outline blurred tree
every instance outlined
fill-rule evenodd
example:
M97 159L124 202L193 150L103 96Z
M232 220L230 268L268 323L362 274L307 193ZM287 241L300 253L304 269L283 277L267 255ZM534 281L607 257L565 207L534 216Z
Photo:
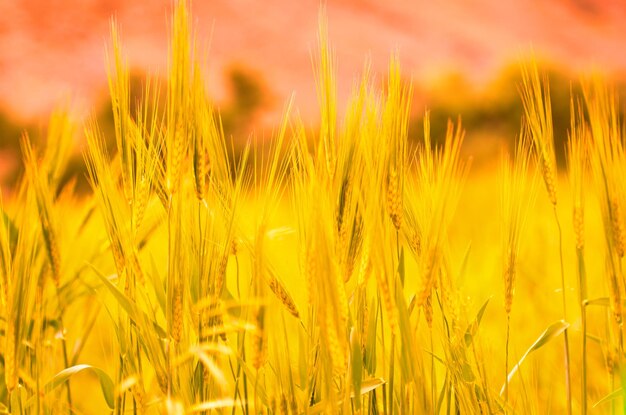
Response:
M460 115L469 140L487 135L492 136L500 136L503 143L510 145L519 133L523 110L518 88L521 82L520 64L513 64L504 68L500 73L484 90L475 91L462 74L453 74L443 79L430 93L427 99L428 107L431 111L431 134L434 142L441 142L445 136L448 119L455 120ZM541 62L541 68L549 80L557 161L562 166L565 161L565 148L570 121L570 96L581 96L582 91L580 82L575 75L556 65ZM423 114L418 113L412 121L411 129L413 138L421 137L423 129L422 119ZM626 91L626 83L616 78L615 83L616 90L622 92Z
M246 137L252 130L255 123L255 118L261 110L270 103L270 96L269 91L259 74L242 66L238 65L231 67L228 73L228 81L230 84L230 92L229 103L224 109L221 114L224 131L226 137L239 137L242 139L236 141L244 142Z

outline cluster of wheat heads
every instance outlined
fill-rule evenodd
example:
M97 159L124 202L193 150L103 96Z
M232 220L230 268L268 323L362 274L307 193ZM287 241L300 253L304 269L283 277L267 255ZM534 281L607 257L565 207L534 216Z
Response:
M460 157L464 134L459 122L450 122L445 137L431 137L428 112L417 140L409 140L412 87L402 79L398 59L393 55L383 85L372 76L366 66L339 121L334 56L328 42L325 18L320 18L320 41L314 61L320 108L320 127L312 134L287 105L283 122L268 143L251 140L240 147L223 135L219 115L206 96L186 1L177 1L172 18L168 81L162 94L157 82L147 79L137 102L131 102L129 72L115 23L107 56L115 138L106 139L95 120L85 123L85 164L93 192L81 196L65 175L77 128L66 113L58 112L51 119L45 145L38 149L25 134L22 146L25 175L3 208L0 223L0 296L3 372L0 384L0 410L11 413L233 413L304 414L521 413L548 411L526 358L555 338L563 339L564 377L543 373L541 378L564 383L563 395L554 398L553 410L585 413L592 404L618 411L624 369L623 318L626 289L621 268L625 251L626 155L617 99L601 81L585 82L582 96L571 98L572 119L566 151L571 203L556 197L559 183L548 85L534 65L524 67L520 89L526 112L512 157L503 154L500 195L501 248L483 252L457 252L449 237L470 165ZM520 278L542 279L521 269L532 238L525 230L534 215L538 178L542 176L555 220L555 253L532 240L543 256L560 265L547 269L561 276L562 316L539 334L546 322L515 324L515 314L526 312L529 300L513 296ZM481 276L466 274L469 255L500 257L504 307L488 307L506 320L506 328L478 333L489 302L483 297L477 310L467 306L462 285L482 285ZM588 191L597 196L602 242L593 252L585 251L591 214L586 214ZM530 332L537 339L523 354L508 341ZM495 359L485 352L488 336L507 339ZM561 232L562 206L571 210L571 232ZM576 286L578 308L567 310L569 286ZM587 269L586 264L601 262L602 269ZM86 402L80 397L87 391L95 395Z

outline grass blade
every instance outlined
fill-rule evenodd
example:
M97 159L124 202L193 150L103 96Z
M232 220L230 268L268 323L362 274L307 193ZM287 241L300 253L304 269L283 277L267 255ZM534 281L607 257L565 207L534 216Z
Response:
M507 383L504 384L501 389L500 394L502 396L506 390L508 384L516 373L520 366L530 353L537 350L553 339L557 337L569 327L569 323L561 320L550 325L537 339L529 348L509 373L507 377Z
M80 364L65 369L56 374L44 387L45 393L49 393L69 380L74 375L83 371L88 370L94 373L98 377L104 398L109 408L114 409L114 384L108 374L101 369L87 364Z

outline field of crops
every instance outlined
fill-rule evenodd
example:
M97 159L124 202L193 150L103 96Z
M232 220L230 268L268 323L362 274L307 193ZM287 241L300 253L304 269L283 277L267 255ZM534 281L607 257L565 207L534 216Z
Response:
M114 119L114 137L106 137L95 119L76 126L62 110L52 115L42 146L24 134L21 145L25 174L3 202L0 224L0 410L17 414L101 413L342 414L447 414L620 413L626 410L623 323L626 283L622 269L626 247L626 173L625 130L617 97L600 77L582 80L581 94L572 97L568 137L554 137L549 84L537 63L522 65L519 94L525 110L518 134L493 162L473 168L460 119L450 121L445 136L431 136L428 111L421 116L423 131L409 131L412 87L400 74L400 57L393 55L383 82L364 70L346 108L337 108L335 62L323 12L314 63L320 110L318 129L306 128L292 104L286 102L284 120L270 139L239 142L224 136L220 115L208 99L186 1L178 1L172 16L168 82L163 92L154 80L145 79L138 103L131 98L129 69L117 26L113 23L108 51L109 88ZM84 161L92 191L80 193L66 172L77 134L85 136Z

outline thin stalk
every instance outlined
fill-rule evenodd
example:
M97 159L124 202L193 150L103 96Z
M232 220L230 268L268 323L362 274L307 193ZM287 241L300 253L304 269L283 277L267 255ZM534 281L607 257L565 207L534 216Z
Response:
M484 359L479 359L476 349L476 342L472 342L472 350L477 367L478 372L482 380L482 386L484 391L487 392L489 389L487 385L487 381L486 372L484 365ZM487 407L487 413L491 414L495 412L491 405L491 401L489 393L485 393L485 400Z
M624 354L624 345L623 326L624 328L623 322L623 318L620 318L619 325L618 324L619 342L619 361L621 366L622 357ZM618 269L618 274L619 276L623 276L622 264L620 259L618 257L617 261Z
M624 342L623 329L624 325L623 322L623 318L620 318L618 326L619 346L616 365L619 376L619 380L621 385L621 389L624 390L625 385L624 380L623 364L624 358ZM622 266L620 258L617 258L618 266L618 275L622 277ZM626 407L626 399L622 399L622 408L623 414ZM614 384L611 390L615 390L615 386Z
M451 378L448 373L448 369L446 366L446 377L444 381L444 388L446 388L446 392L445 396L447 408L447 414L450 415L452 410L452 393L453 383ZM451 342L451 338L450 327L445 315L440 295L438 290L434 290L441 313L442 319L444 326L448 342Z
M433 410L436 406L437 399L436 396L436 372L434 351L433 331L431 327L430 332L430 337L431 359L431 386L432 400Z
M204 269L204 235L202 225L202 201L198 201L197 215L198 225L198 233L201 243L200 252L203 252L200 256L200 270ZM201 365L201 376L199 376L199 398L201 402L207 399L207 394L205 390L204 369ZM204 318L200 312L197 329L199 341L201 343L205 341L203 330L203 322ZM202 275L202 270L198 274L199 279L198 284L200 296L206 295L205 292ZM206 414L206 411L202 412Z
M233 402L237 402L237 399L240 398L240 391L239 380L238 376L239 376L240 365L237 365L237 373L235 370L232 360L229 360L229 367L234 380L235 378L234 393ZM234 405L233 405L231 414L234 414L236 410L236 406ZM202 413L209 413L206 411Z
M123 406L123 394L120 394L117 399L117 404L115 409L116 411L116 415L121 415L123 412L122 408ZM118 384L121 384L123 376L122 374L123 370L123 366L124 364L123 359L121 354L120 352L119 359L119 366L120 364Z
M378 391L374 390L371 395L370 402L370 412L374 415L378 415L378 409L377 404L378 406L377 399L377 392Z
M561 276L562 299L563 305L563 319L567 322L566 286L565 283L565 277L563 255L562 231L560 222L558 216L556 205L553 206L554 215L558 230L559 244L559 252ZM564 337L564 360L566 376L566 390L567 412L568 415L572 415L572 403L571 384L570 361L569 341L568 334L568 329L565 329L563 333Z
M510 330L510 314L507 313L506 328L506 335L505 358L505 385L506 383L505 390L505 397L504 395L505 403L505 413L507 412L508 400L508 389L509 385L508 376L509 370L508 366L509 358L509 352Z
M385 347L384 340L385 336L384 335L383 316L382 311L382 303L380 297L380 292L378 295L378 303L380 314L380 319L381 327L383 335L381 339L383 352L384 352ZM382 390L383 408L387 408L388 407L387 402L387 391L388 387L387 383L386 383L382 385ZM384 353L381 354L383 354L383 360L384 358ZM384 366L384 361L383 363L383 368Z
M447 410L446 415L451 415L452 413L452 390L453 386L452 381L451 379L448 379L448 387L446 391L446 398Z
M240 395L239 390L239 382L240 376L242 373L243 379L243 406L242 410L245 415L248 415L249 411L248 404L248 391L247 376L245 372L241 373L241 364L238 361L235 379L236 379L235 386L235 392L234 401L237 401L238 396ZM240 278L239 274L240 270L238 255L235 255L236 271L236 283L238 298L241 299ZM241 354L241 361L246 362L245 337L245 330L241 334L239 349ZM236 414L236 406L233 406L232 411L232 415Z
M65 368L69 368L69 362L67 346L67 341L64 334L62 338L62 349ZM67 399L68 405L68 411L70 415L71 415L72 411L72 406L71 390L69 377L66 382ZM61 326L65 331L65 327L63 321L62 314L59 318Z
M121 413L126 413L126 401L128 392L126 390L122 395L122 406Z
M254 389L254 409L258 411L257 407L258 408L260 407L259 402L258 386L259 382L259 378L260 374L259 375L259 371L257 368L256 373Z
M20 415L24 415L24 409L23 394L21 393L19 393L19 397L18 397L20 404Z
M583 249L577 249L578 270L579 278L579 299L581 316L582 334L582 386L582 403L581 414L586 415L587 411L587 322L586 309L587 293L586 272L584 260L584 253Z
M395 355L394 357L395 351L395 335L392 334L391 339L390 365L389 393L389 405L388 414L393 415L394 409L394 380L395 370L394 365Z
M204 368L200 365L201 369L201 373L199 377L199 384L200 382L199 388L198 397L201 402L206 400L205 386L204 377ZM202 333L202 318L197 319L199 320L197 327L198 333Z
M626 374L620 367L620 381L622 385L624 385L626 382ZM626 399L623 398L622 401L622 413L626 413ZM624 396L623 386L622 387L622 395Z
M248 387L247 376L244 372L243 378L244 398L244 414L248 415L249 411L248 404ZM236 278L238 290L238 295L241 299L240 287L239 289L240 279L240 268L239 259L237 255L235 255L236 273ZM244 362L246 361L245 348L245 338L242 337L242 358ZM243 335L245 337L245 331Z
M140 345L136 337L137 336L132 336L134 347L135 345L135 351L137 359L137 363L139 378L138 380L140 389L141 388L141 393L145 392L143 384L143 380L141 376L143 373L142 361L141 356L141 352ZM143 411L144 406L144 402L140 402ZM133 398L134 403L136 401L134 395ZM137 412L137 408L135 407L136 412Z
M390 366L389 393L389 401L388 414L393 415L394 409L394 393L395 361L395 336L393 333L391 337ZM396 253L398 262L398 267L396 267L397 270L400 266L401 255L400 250L399 232L396 228ZM394 277L393 285L394 289L393 292L396 296L396 289L398 289L397 285Z
M408 398L406 395L406 386L405 381L403 376L401 376L400 383L400 390L402 395L401 396L399 400L400 402L399 413L401 414L405 414L406 412L406 407L408 404Z
M396 229L396 255L398 260L398 264L400 263L401 257L401 249L399 237L399 230ZM401 282L404 284L404 281Z
M615 375L614 375L613 371L611 371L610 376L610 390L613 391L615 390L615 378L614 380ZM611 401L611 414L614 415L615 415L615 401L613 398Z
M36 295L35 314L36 318L35 323L35 329L34 333L36 333L35 346L35 358L30 358L31 371L34 372L36 384L36 390L41 391L42 364L39 359L36 359L36 356L43 356L43 341L45 333L44 312L45 309L43 295L43 283L40 281L37 287ZM38 392L36 395L36 414L42 414L43 410L41 401L42 397Z
M167 253L168 262L167 266L168 272L167 284L166 290L172 290L171 283L172 279L171 276L173 272L172 267L173 267L172 254L172 212L173 198L171 193L168 198L167 219L167 234L168 240ZM166 349L167 366L168 370L167 383L167 393L169 399L172 394L172 377L173 373L172 358L172 347L171 326L168 322L168 337L165 345Z

